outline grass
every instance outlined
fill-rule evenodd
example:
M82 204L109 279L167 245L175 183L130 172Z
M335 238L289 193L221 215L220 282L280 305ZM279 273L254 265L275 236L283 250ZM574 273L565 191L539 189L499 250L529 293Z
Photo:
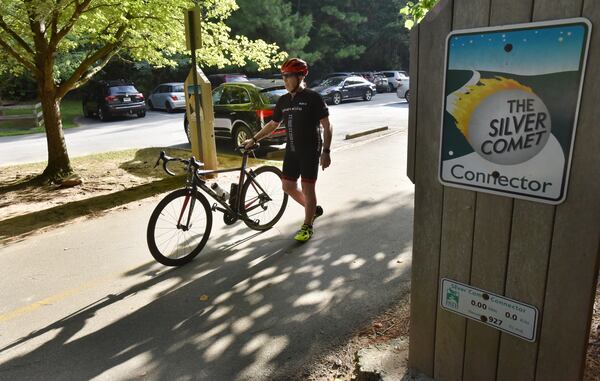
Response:
M0 122L0 137L21 135L46 132L45 131L44 127L32 127L33 120L19 121L12 120ZM63 126L63 129L78 127L74 119L82 115L80 102L75 100L66 100L61 103L61 114ZM6 110L5 115L18 115L29 114L30 110Z
M91 217L101 215L116 207L185 186L184 166L175 162L169 168L178 175L170 178L161 167L153 168L161 150L165 150L168 156L188 157L192 154L190 150L154 147L101 153L72 159L71 163L75 172L83 178L83 185L66 189L56 185L31 186L27 181L43 170L47 163L43 162L2 167L0 174L0 208L3 212L0 218L0 247L7 243L24 239L37 231L69 223L80 217ZM241 164L241 157L235 155L219 154L217 158L219 163L219 169L234 168ZM224 187L237 180L237 172L221 174L211 181L216 181ZM266 164L277 165L281 163L250 158L248 164L253 167Z

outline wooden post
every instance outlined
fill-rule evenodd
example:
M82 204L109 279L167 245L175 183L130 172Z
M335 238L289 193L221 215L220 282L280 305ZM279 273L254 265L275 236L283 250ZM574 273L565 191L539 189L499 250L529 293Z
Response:
M186 108L187 118L191 135L191 142L193 155L200 160L204 162L206 169L217 169L218 165L216 154L216 148L214 132L214 113L212 99L211 85L201 69L196 66L196 74L199 88L200 101L197 101L194 91L190 92L190 89L194 87L193 74L193 68L190 72L184 83L186 98ZM200 113L196 115L196 108L200 105ZM200 119L200 125L196 124L198 119Z
M415 202L409 366L439 380L582 380L591 315L600 260L600 149L600 129L596 128L597 113L595 103L600 97L600 88L594 84L600 79L600 7L597 0L442 0L411 34L411 85L412 101L410 105L408 174L415 184ZM538 202L442 186L438 179L443 100L445 39L451 30L580 17L588 18L593 26L581 102L566 200L558 206ZM440 308L440 278L446 278L535 306L540 314L536 341L530 342Z

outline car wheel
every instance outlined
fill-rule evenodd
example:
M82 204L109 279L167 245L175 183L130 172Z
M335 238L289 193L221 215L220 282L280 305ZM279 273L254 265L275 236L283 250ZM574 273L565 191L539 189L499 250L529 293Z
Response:
M139 111L137 112L137 116L140 118L142 118L146 116L146 111L144 110Z
M405 94L404 98L406 99L407 103L410 103L410 93L408 90Z
M149 98L148 100L148 106L151 111L154 111L155 109L155 108L151 100Z
M87 118L91 117L92 115L92 114L87 108L87 104L83 104L82 108L83 110L83 116Z
M364 95L363 98L366 101L370 101L372 98L372 92L371 90L367 90Z
M108 120L109 119L107 114L105 112L101 106L97 108L97 113L99 120L104 122Z
M252 138L253 135L251 131L247 126L243 125L240 125L234 129L234 133L232 138L234 146L236 148L242 145L245 140Z
M394 92L395 90L394 86L392 85L394 84L388 84L389 92Z
M332 95L332 103L335 105L339 105L341 103L342 99L341 93L337 92Z
M167 101L165 104L166 111L169 113L172 113L173 112L173 108L170 103L170 102Z

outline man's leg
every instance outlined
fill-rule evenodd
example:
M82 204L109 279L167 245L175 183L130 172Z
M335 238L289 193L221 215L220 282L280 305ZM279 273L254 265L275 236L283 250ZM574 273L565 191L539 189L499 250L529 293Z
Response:
M308 225L312 225L317 205L317 201L315 188L316 182L312 181L302 181L302 192L304 200L305 214L305 219L304 223Z
M282 179L282 187L284 192L286 193L302 206L305 206L305 199L304 195L302 191L298 186L298 182L286 179Z

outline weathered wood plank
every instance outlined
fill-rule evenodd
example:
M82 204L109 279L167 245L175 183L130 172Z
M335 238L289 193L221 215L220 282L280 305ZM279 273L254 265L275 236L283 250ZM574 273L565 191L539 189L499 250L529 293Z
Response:
M415 206L412 272L411 277L411 315L409 359L409 366L431 376L433 374L439 257L441 232L443 189L437 178L441 113L441 107L432 107L432 105L441 105L442 97L444 68L438 62L443 62L445 37L451 29L452 0L442 0L428 15L419 28L419 64L418 71L425 74L419 76L417 86L417 119L420 127L416 130L415 195Z
M407 152L407 177L415 184L415 154L417 119L418 85L418 69L419 57L418 55L419 27L415 26L410 33L410 79L410 91L412 102L409 103L408 143Z
M491 7L490 24L495 26L509 24L528 22L531 21L533 0L492 0Z
M443 218L442 223L442 236L440 256L440 278L447 278L465 283L469 281L473 236L474 210L476 196L475 192L446 187L444 191ZM436 330L435 359L434 377L438 380L461 380L463 367L466 319L456 314L443 310L438 304L438 309Z
M546 292L536 376L536 380L577 380L582 379L592 309L599 263L600 222L600 170L598 166L600 162L600 131L597 127L597 101L600 97L600 89L596 84L600 74L600 29L600 3L596 0L586 0L583 9L583 16L591 20L595 28L592 32L592 36L575 143L567 200L557 207ZM555 7L549 10L540 7L540 19L577 16L579 1L555 1ZM559 15L558 11L568 8L572 12Z
M543 314L543 305L552 231L555 207L548 205L520 200L516 200L514 204L510 246L505 295L510 298L533 305ZM533 380L535 373L535 364L537 356L538 342L531 343L502 332L501 336L498 366L498 380Z
M583 0L536 0L534 4L533 17L533 21L541 21L565 18L576 17L580 16L581 14Z
M521 201L514 201L509 254L506 268L507 276L504 294L515 299L524 301L536 305L535 300L531 300L531 293L537 292L538 301L542 303L538 295L543 292L544 279L540 281L541 289L527 290L527 281L528 271L536 271L541 265L545 270L547 261L548 247L536 247L535 243L536 239L548 241L552 230L547 225L541 236L537 234L530 236L522 229L534 229L537 224L543 225L547 222L539 222L552 215L552 208L543 205L539 206L532 203ZM506 334L501 334L499 347L497 380L531 379L538 346ZM531 21L533 4L532 0L492 0L491 8L490 25L502 25L527 22ZM535 250L531 253L527 252L530 248ZM530 220L534 225L528 226ZM528 215L534 219L527 219ZM529 362L529 369L525 364ZM520 351L523 351L522 358Z
M472 263L470 284L481 289L499 294L504 294L507 259L509 248L513 201L511 198L479 193L477 198ZM464 374L463 378L465 381L494 380L496 376L500 331L476 322L468 321L465 351Z
M445 277L463 282L468 284L470 275L476 195L474 192L451 188L446 188L444 192L444 203L440 266L440 278ZM441 309L438 302L435 366L434 373L436 379L458 380L463 379L463 365L465 345L466 319ZM461 29L487 25L489 18L489 0L455 0L453 11L453 24L452 29Z
M512 199L479 193L477 196L471 265L470 284L498 293L502 293L504 289L505 270L512 210ZM498 331L469 320L467 323L462 380L491 380L495 378L499 335ZM490 0L455 2L453 29L485 26L489 25L490 7Z

